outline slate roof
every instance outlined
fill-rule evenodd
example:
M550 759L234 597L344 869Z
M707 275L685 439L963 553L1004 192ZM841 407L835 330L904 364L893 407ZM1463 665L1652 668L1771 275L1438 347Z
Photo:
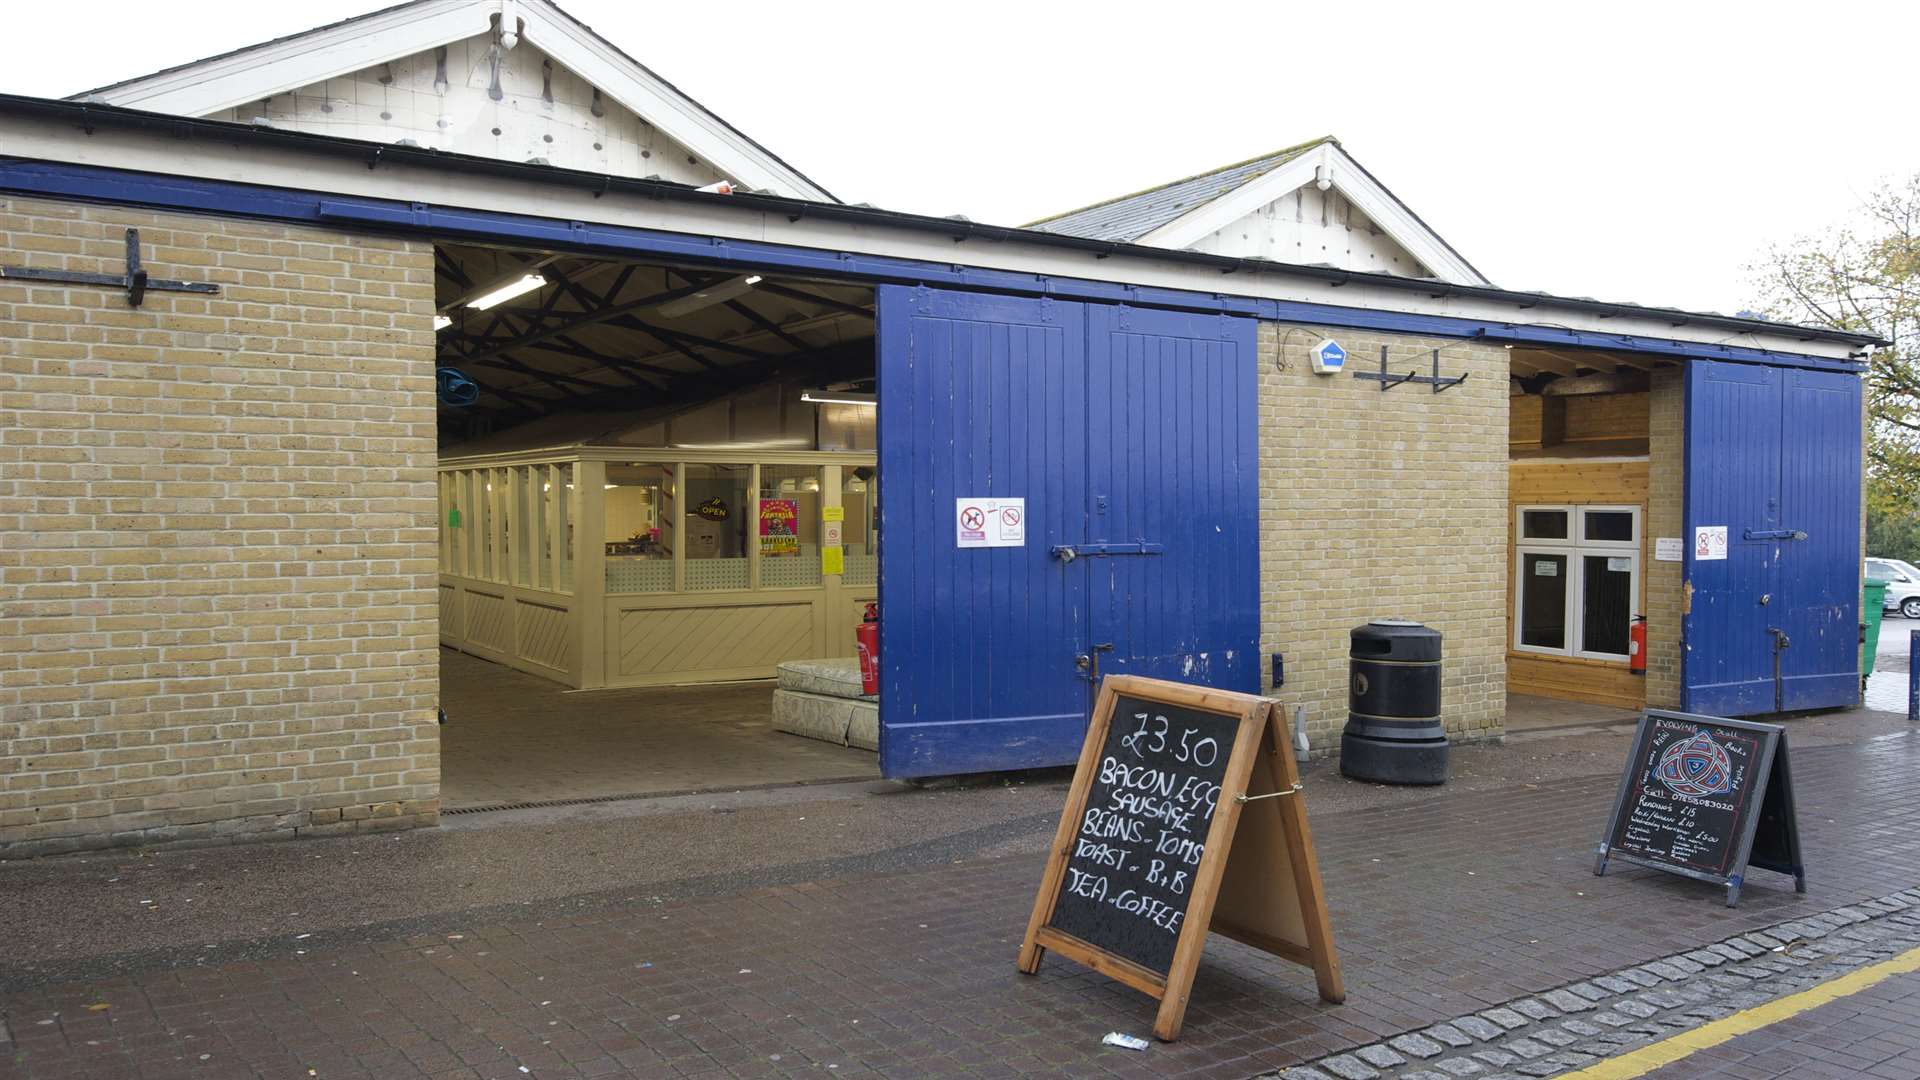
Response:
M1026 228L1092 239L1131 243L1199 207L1229 193L1324 143L1340 144L1332 136L1325 136L1279 151L1030 223Z

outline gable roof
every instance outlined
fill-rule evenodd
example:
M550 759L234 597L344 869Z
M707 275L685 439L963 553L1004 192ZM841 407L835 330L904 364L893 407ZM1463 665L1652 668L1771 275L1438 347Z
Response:
M832 194L549 0L412 0L397 5L72 95L70 100L103 103L175 115L201 117L450 44L489 31L496 15L528 42L602 92L747 187L789 197L838 203Z
M1212 232L1317 180L1332 186L1437 277L1456 284L1486 286L1491 282L1346 152L1335 137L1325 136L1291 147L1029 223L1027 228L1091 239L1184 249Z
M1029 223L1024 227L1086 238L1132 243L1202 205L1237 189L1282 164L1295 159L1324 142L1334 142L1330 135L1291 147Z

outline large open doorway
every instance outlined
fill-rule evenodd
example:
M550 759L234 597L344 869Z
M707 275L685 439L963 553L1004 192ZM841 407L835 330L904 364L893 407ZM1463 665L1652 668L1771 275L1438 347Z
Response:
M875 726L878 707L849 679L858 625L879 584L873 289L765 272L632 262L449 242L436 249L440 379L440 635L443 648L443 806L453 809L877 776ZM779 693L805 713L807 739L775 728ZM804 689L776 690L780 665L807 665Z
M1603 711L1542 707L1545 701L1576 702L1602 709L1636 710L1646 705L1646 678L1632 670L1634 619L1647 614L1653 545L1651 426L1654 359L1585 350L1512 349L1510 353L1513 377L1509 396L1508 605L1507 676L1510 726L1549 726L1555 718L1609 716Z

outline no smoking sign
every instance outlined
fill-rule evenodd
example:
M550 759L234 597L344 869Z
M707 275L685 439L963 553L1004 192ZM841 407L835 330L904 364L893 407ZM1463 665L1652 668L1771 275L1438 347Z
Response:
M1025 546L1025 515L1024 498L988 498L975 497L956 499L956 546L963 548Z

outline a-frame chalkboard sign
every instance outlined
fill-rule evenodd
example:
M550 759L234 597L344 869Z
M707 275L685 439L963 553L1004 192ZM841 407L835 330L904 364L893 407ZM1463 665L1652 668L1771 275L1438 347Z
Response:
M1646 710L1640 719L1610 818L1597 850L1594 874L1603 875L1610 858L1725 886L1727 907L1736 906L1749 865L1794 876L1797 893L1806 891L1785 733L1781 726L1668 711Z
M1103 682L1021 950L1018 970L1033 975L1050 949L1160 1000L1153 1033L1162 1040L1176 1039L1209 929L1313 969L1321 998L1337 1003L1345 996L1296 766L1270 699L1141 677L1111 676Z

